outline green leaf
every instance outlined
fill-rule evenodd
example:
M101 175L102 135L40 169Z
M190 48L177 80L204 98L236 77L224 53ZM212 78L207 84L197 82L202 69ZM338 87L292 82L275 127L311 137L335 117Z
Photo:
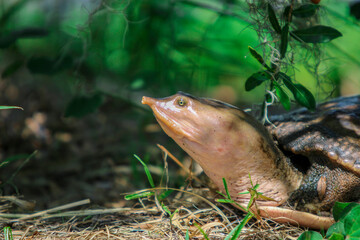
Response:
M252 56L263 66L268 70L271 71L271 69L265 62L261 55L253 48L249 46L248 47L248 48Z
M350 212L351 209L357 206L359 206L359 204L354 202L344 202L346 203L340 202L335 202L335 203L332 210L335 221L338 221L346 216L347 213Z
M21 107L17 106L16 106L0 106L0 110L15 109L25 110Z
M323 238L321 234L317 232L313 231L307 231L303 233L299 236L298 240L323 240Z
M245 83L245 90L248 91L249 91L260 85L264 82L270 80L271 80L271 76L265 71L261 71L263 72L259 72L255 73L248 78Z
M250 194L250 192L249 191L246 191L238 193L239 194Z
M328 240L344 240L344 236L342 234L338 233L333 233L332 235L328 237Z
M300 84L296 84L292 83L291 79L287 75L283 73L279 73L279 77L281 77L286 87L291 91L293 95L295 100L301 105L304 106L310 110L315 110L316 104L315 98L314 97L311 92L302 85Z
M65 117L75 117L79 118L91 113L95 112L102 104L103 102L103 95L99 93L96 93L95 95L89 96L82 95L74 97L69 103L66 108L65 113Z
M344 224L345 233L350 237L349 239L355 238L356 237L360 237L360 205L358 205L350 210L347 215L346 215L342 221Z
M161 202L161 206L164 211L170 216L171 216L171 212L167 206L162 203Z
M152 191L148 191L144 192L131 194L129 194L124 197L126 201L127 200L130 200L142 198L154 195L154 192Z
M249 46L248 47L248 48L251 54L261 65L265 64L265 62L261 55L253 48Z
M335 223L331 226L329 228L326 234L327 239L328 238L332 235L336 234L336 237L339 233L341 236L345 235L345 231L343 222L337 222Z
M294 10L293 10L292 14L296 17L304 18L313 16L316 12L319 7L319 5L311 4L304 4L298 8Z
M331 27L320 25L316 26L315 26L304 29L292 31L291 34L295 39L300 41L300 40L307 43L325 43L342 36L342 34L337 30Z
M23 64L23 61L14 61L14 62L5 67L5 68L2 73L2 78L6 78L10 76L16 72L16 71L20 69L20 68Z
M250 182L250 183L252 187L254 186L252 181L250 173L248 174Z
M296 101L301 105L313 111L316 107L316 101L314 97L310 91L302 85L300 84L293 84L294 88L292 91L293 94Z
M291 9L292 9L291 5L289 5L285 7L283 15L286 23L290 23L292 20L292 14Z
M149 170L146 164L135 154L134 153L134 157L143 165L145 173L146 173L148 180L152 188L155 188L155 185L153 179Z
M234 201L230 199L217 199L214 201L221 203L230 203L230 204L234 203Z
M249 209L253 204L255 200L256 194L257 193L251 192L250 191L251 197L250 195L250 199L246 208L247 211L249 211Z
M228 197L224 194L218 191L216 191L217 193L225 198L226 198Z
M270 3L268 3L268 12L269 20L274 30L279 34L281 34L281 28L278 21L274 10Z
M280 52L280 57L281 59L285 57L285 54L287 50L288 44L289 27L289 23L286 23L284 27L282 29L281 35Z
M175 214L179 212L181 210L179 208L175 209L175 210L170 216L171 220L173 218Z
M277 82L273 81L273 82L277 97L278 97L280 102L286 111L290 110L291 106L290 100L289 97L279 84Z
M354 240L359 240L360 238L360 230L356 230L358 231L354 231L350 234L346 236L348 237L345 239Z

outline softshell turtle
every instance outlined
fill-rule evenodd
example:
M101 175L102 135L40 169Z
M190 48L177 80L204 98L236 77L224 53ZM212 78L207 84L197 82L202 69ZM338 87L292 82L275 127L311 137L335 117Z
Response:
M217 100L196 97L180 92L172 96L158 99L143 96L142 103L150 106L159 124L166 133L202 167L204 171L220 190L224 191L222 178L226 179L230 194L235 201L244 206L249 202L250 195L237 193L245 191L251 186L249 173L252 181L260 185L258 190L270 199L258 199L256 209L251 209L262 216L280 222L284 222L314 228L328 228L333 222L332 218L319 216L312 214L331 209L335 201L359 201L360 194L360 96L341 98L326 103L320 104L314 112L301 109L288 114L271 118L272 124L266 127L250 115L231 105Z

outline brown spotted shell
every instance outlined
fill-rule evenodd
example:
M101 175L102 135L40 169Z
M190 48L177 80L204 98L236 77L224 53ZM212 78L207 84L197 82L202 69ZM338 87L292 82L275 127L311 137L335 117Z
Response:
M330 164L340 165L344 168L360 176L360 96L353 96L340 98L318 105L314 113L303 108L287 114L270 118L271 122L277 127L267 126L269 130L281 148L287 151L309 157L321 154L323 159L328 159Z

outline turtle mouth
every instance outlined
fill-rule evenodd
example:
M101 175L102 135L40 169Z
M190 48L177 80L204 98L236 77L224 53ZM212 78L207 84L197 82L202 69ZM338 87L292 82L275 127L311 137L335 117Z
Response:
M179 121L180 118L176 116L169 110L167 110L159 104L159 100L154 98L146 97L142 97L142 104L146 104L146 105L150 106L154 114L154 115L162 129L171 137L176 139L183 138L194 142L198 142L195 137L199 132L194 128L192 124L186 121Z

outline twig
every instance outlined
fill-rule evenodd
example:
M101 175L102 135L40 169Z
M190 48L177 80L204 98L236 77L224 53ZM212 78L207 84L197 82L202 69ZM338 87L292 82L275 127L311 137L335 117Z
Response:
M179 166L187 173L191 176L194 178L192 179L194 179L200 183L203 183L200 179L195 176L193 176L192 172L187 168L174 156L163 146L159 144L156 145L164 152Z
M32 227L33 226L31 226L27 227L27 228L20 238L19 240L23 240L29 231Z
M12 218L16 218L16 219L24 217L26 217L30 214L26 214L12 213L0 213L0 221L2 220L1 218L5 218L7 219Z
M42 216L52 212L60 211L66 209L76 207L82 205L89 204L90 202L90 200L89 199L85 199L80 201L68 204L50 209L42 211L33 214L27 215L29 216L22 217L14 221L20 221L33 218L36 217Z
M60 217L84 216L98 215L103 214L122 212L131 212L141 214L151 212L159 212L158 210L154 209L145 209L147 210L139 209L139 210L131 208L115 208L111 209L101 209L87 210L69 211L61 213L51 214L47 214L41 215L41 219L46 219ZM15 219L9 221L11 222L18 222L18 221L34 217L34 214L28 215L30 214L8 214L2 213L1 212L0 217L7 218L18 218L20 219Z
M110 239L110 233L107 225L105 225L107 237L108 240Z
M158 210L148 209L145 210L141 209L137 210L133 208L114 208L112 209L103 209L85 210L71 211L55 214L47 215L42 217L42 219L46 219L50 218L59 217L79 216L86 216L95 215L112 213L123 212L135 212L139 213L158 212Z

